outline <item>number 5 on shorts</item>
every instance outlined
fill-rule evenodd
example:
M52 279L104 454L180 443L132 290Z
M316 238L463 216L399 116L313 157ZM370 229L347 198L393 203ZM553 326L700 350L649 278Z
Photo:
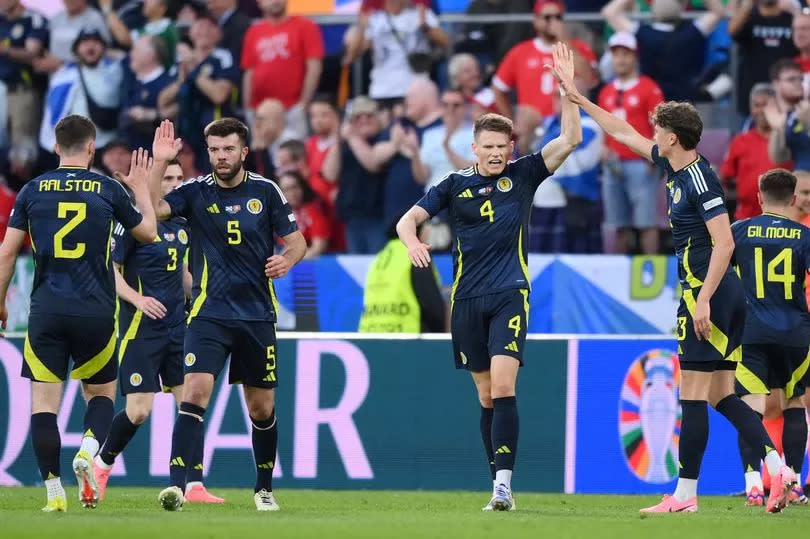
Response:
M276 366L276 361L275 346L270 344L267 348L267 359L266 368L267 374L263 380L263 381L268 382L276 382L276 376L275 372Z
M508 328L514 330L514 338L518 338L521 328L521 319L520 315L513 316L508 322Z

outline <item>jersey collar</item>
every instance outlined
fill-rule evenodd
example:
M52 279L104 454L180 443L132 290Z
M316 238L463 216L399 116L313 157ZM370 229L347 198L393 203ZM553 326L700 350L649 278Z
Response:
M781 218L785 219L792 220L792 219L784 215L778 214L773 212L769 212L763 211L762 215L764 215Z

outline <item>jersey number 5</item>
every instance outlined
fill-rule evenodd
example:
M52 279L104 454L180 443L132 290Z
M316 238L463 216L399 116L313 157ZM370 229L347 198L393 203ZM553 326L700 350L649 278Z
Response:
M86 249L85 243L76 243L75 247L70 249L64 247L63 242L66 236L82 222L86 219L86 203L80 202L59 202L57 208L58 218L64 219L68 218L69 213L76 213L54 235L54 258L77 259L82 257Z
M228 243L232 245L236 245L241 243L242 235L239 226L239 221L233 220L227 222Z
M789 301L793 299L793 284L796 279L792 271L792 249L786 248L781 250L777 256L767 264L767 281L770 282L782 283L784 287L784 299ZM754 248L755 275L756 297L760 299L765 297L763 274L763 251L761 247ZM777 272L777 267L782 264L782 273Z
M494 211L492 205L491 200L488 199L481 205L480 210L480 215L485 218L488 218L490 223L494 221Z

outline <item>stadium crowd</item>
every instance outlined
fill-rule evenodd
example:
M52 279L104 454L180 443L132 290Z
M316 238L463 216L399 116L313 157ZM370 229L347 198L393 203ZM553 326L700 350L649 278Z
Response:
M164 117L174 120L185 143L179 159L187 179L210 171L202 130L213 119L231 115L246 120L252 131L247 168L278 182L295 212L311 258L327 252L374 253L383 247L390 223L451 171L473 166L471 122L486 111L499 111L515 121L517 157L537 150L560 133L559 98L549 65L552 43L565 40L575 52L577 85L606 109L628 120L643 136L651 136L650 112L662 101L729 102L733 92L742 123L728 126L733 135L723 160L717 162L737 219L758 215L757 177L777 165L810 171L810 10L790 0L708 0L696 6L679 0L572 2L571 9L600 9L606 24L571 22L563 0L471 0L470 14L534 13L533 23L442 25L428 0L366 0L354 24L347 27L320 27L306 17L290 14L285 0L64 0L64 9L49 19L17 0L0 0L0 229L4 229L16 192L32 177L55 166L53 127L67 114L87 114L98 127L96 168L108 174L128 172L130 150L150 145L155 128ZM648 163L602 133L598 125L583 114L583 143L536 193L529 232L529 251L547 253L664 252L668 233L663 183ZM446 219L439 215L427 225L428 241L439 250L450 247L452 233ZM358 61L364 67L361 87L350 71ZM650 18L636 19L633 10L650 10ZM736 67L731 60L733 43L738 48Z

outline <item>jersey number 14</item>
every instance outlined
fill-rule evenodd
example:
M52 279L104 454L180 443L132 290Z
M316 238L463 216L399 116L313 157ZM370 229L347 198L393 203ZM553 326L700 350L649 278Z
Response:
M784 299L789 301L793 299L793 283L797 280L792 271L792 249L786 248L780 251L767 265L767 282L782 283L784 287ZM765 297L763 258L763 249L760 247L755 247L754 253L756 297L760 299ZM777 270L780 265L782 266L781 272Z

